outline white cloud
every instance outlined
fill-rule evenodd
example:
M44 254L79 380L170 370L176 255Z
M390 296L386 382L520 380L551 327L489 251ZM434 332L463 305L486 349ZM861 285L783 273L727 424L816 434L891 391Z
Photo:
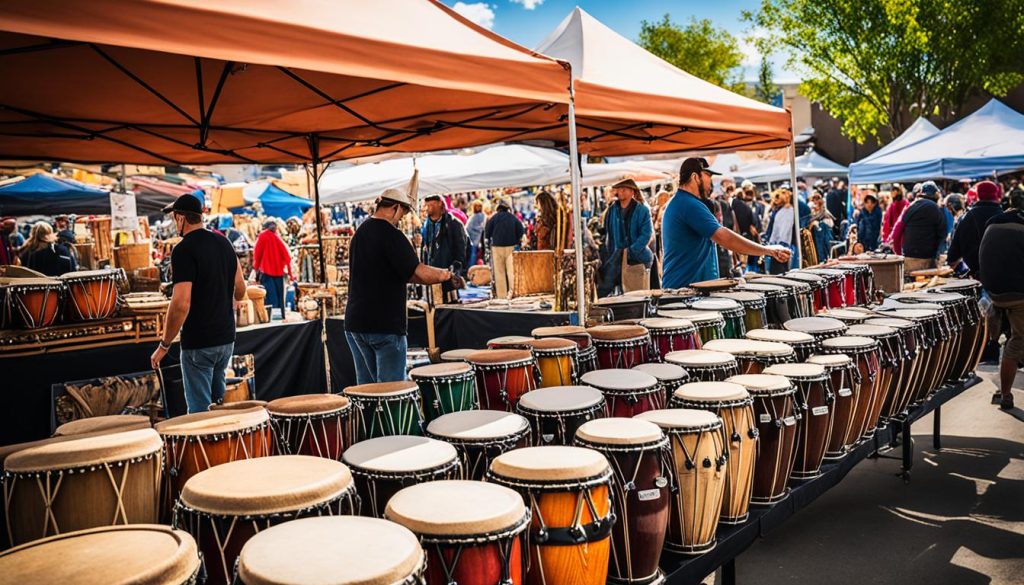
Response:
M466 3L460 1L455 3L452 7L456 12L475 23L487 29L492 29L494 24L495 14L493 7L484 2Z
M539 5L543 4L544 0L509 0L513 3L522 5L526 10L533 10Z

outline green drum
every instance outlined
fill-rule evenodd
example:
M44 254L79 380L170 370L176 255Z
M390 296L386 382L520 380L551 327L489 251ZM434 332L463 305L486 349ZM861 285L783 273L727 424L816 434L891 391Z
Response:
M696 301L691 305L694 310L719 312L725 319L723 337L731 339L744 339L746 331L745 321L746 311L743 305L738 301L726 298L709 298Z
M445 414L460 411L476 409L475 373L472 367L464 362L452 362L435 364L414 368L409 375L417 384L421 393L425 422L428 423Z
M745 312L744 319L745 331L748 332L754 330L765 328L767 323L766 307L767 305L766 296L762 293L751 291L728 291L726 292L718 292L711 295L713 297L730 299L740 303L743 307Z
M726 325L726 321L721 313L714 311L701 311L693 309L677 309L669 310L658 310L659 317L678 318L689 320L697 329L698 335L702 344L713 339L719 339L723 338Z
M400 435L422 435L423 420L420 405L420 390L416 383L411 381L398 381L358 385L347 388L344 393L353 403L352 428L350 435L355 443L376 437Z

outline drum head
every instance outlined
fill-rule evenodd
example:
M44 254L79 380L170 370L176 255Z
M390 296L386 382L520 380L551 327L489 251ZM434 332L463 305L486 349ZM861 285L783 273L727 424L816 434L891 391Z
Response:
M893 297L898 299L903 298L908 298L926 302L943 303L953 303L963 301L966 297L958 292L926 291L914 291L916 292L905 293L901 295L893 295Z
M825 376L825 369L823 365L812 363L789 363L785 364L775 364L770 366L763 371L767 374L785 376L792 379L819 379Z
M650 374L640 371L628 369L603 369L589 372L583 375L580 380L583 383L603 390L620 391L633 391L649 389L658 385L658 380Z
M338 498L353 485L351 473L345 465L331 459L302 455L281 455L240 460L213 466L195 475L186 482L181 494L181 502L193 510L223 516L269 515L306 509Z
M682 385L672 394L675 398L688 401L717 403L727 401L743 400L749 397L749 393L742 385L730 382L715 382L695 382Z
M911 329L916 327L914 322L906 319L881 317L875 317L867 320L864 324L867 325L874 325L894 328L899 329Z
M466 374L472 372L472 367L468 364L464 362L453 362L449 363L442 363L432 364L415 368L409 372L409 376L414 380L421 378L427 379L432 378L442 378Z
M846 336L855 336L872 338L881 337L888 337L898 333L894 328L886 326L871 324L861 324L857 325L851 325L846 332Z
M152 427L149 417L140 415L109 415L84 418L62 424L54 431L54 436L65 436L99 432L107 432L107 433L150 428Z
M745 387L749 393L756 396L765 394L770 395L775 395L781 392L792 389L792 385L788 378L780 375L762 374L743 374L728 378L726 381L739 384Z
M837 308L835 309L830 309L822 313L822 317L837 319L843 321L847 320L860 321L864 320L867 315L863 312L850 309L841 309Z
M816 354L811 356L807 359L807 363L819 364L828 367L845 367L852 363L852 361L850 357L844 354Z
M385 518L406 527L419 535L448 536L479 536L507 531L523 523L527 513L523 498L518 492L497 484L478 481L450 480L441 480L414 485L398 491L387 503Z
M882 310L878 312L879 315L888 316L916 321L921 320L929 320L938 318L941 315L940 310L924 308L906 309Z
M824 317L804 317L788 320L783 324L784 328L788 330L802 332L812 334L820 334L829 332L845 330L846 324L839 320L834 318Z
M705 311L734 311L743 308L742 304L738 301L726 298L707 298L695 301L691 304L692 310Z
M638 445L656 443L664 437L660 427L651 422L637 418L604 418L589 421L580 426L576 432L576 438L591 443L602 445Z
M426 561L417 537L405 527L382 519L354 516L326 516L289 521L261 531L246 542L238 559L238 576L247 585L307 585L312 583L357 585L377 585L402 583L410 576L419 572Z
M517 347L521 346L526 342L530 341L534 338L531 337L515 335L503 336L491 339L487 343L488 346L510 346Z
M887 311L890 310L929 310L939 312L944 308L940 304L921 301L922 302L902 302L891 296L884 299L881 305L877 310Z
M720 313L711 311L701 311L690 309L680 309L676 310L659 310L658 315L662 317L677 319L684 319L690 321L695 327L702 327L712 325L724 325L725 319Z
M488 349L477 351L467 356L466 360L473 364L508 364L532 360L533 358L532 354L529 350L515 349Z
M665 355L665 361L671 363L681 366L685 369L691 367L727 366L735 363L735 359L733 355L725 352L700 349L701 350L684 350L671 352Z
M709 411L696 409L675 408L669 409L650 410L637 415L636 418L654 423L666 431L671 432L688 432L713 429L721 427L723 423L720 417Z
M374 383L352 386L345 389L344 394L351 396L370 397L387 396L393 396L408 393L418 389L416 383L412 381L395 381L391 382Z
M707 293L717 291L730 289L738 285L740 281L735 279L725 278L717 279L692 283L690 287L703 293Z
M365 470L392 473L417 472L440 467L455 461L459 455L453 446L445 442L425 437L399 435L374 438L354 444L344 451L342 460L345 464Z
M216 435L235 432L253 428L265 424L269 421L269 415L266 409L262 407L256 407L245 410L220 410L194 413L176 417L157 423L154 427L161 435L170 436L195 436Z
M786 278L814 284L814 285L823 284L825 279L818 275L807 272L797 271L792 271L785 274Z
M124 461L158 455L163 450L163 441L154 429L140 429L106 434L73 435L70 440L53 442L23 449L12 454L7 458L4 464L6 471L18 473L51 471L73 469Z
M586 328L578 326L552 326L550 327L539 327L532 330L531 333L535 338L552 337L557 337L565 335L574 336L587 335Z
M160 525L135 524L131 525L96 528L72 532L33 541L0 553L0 570L5 582L26 585L40 585L58 583L72 583L84 585L136 584L147 585L188 583L198 570L200 563L196 542L187 532Z
M741 291L752 291L758 293L768 293L773 295L777 295L786 291L785 287L774 284L770 284L763 282L754 281L746 283L737 287Z
M751 304L757 304L765 300L765 295L751 290L745 290L747 291L724 292L717 292L710 295L714 298L718 298L727 299L738 302L744 305Z
M665 363L645 363L633 367L632 369L646 373L651 375L661 382L682 380L690 378L688 373L681 367L675 364Z
M681 331L695 331L696 328L691 321L685 319L675 318L653 318L642 320L639 324L649 330L654 331L662 330Z
M268 403L267 410L272 414L295 415L312 414L337 411L348 407L350 402L348 398L340 395L323 393L292 396L276 399Z
M860 351L870 350L877 346L877 341L868 337L856 336L842 336L834 338L828 339L822 341L822 347L826 348L839 350Z
M598 306L612 306L626 304L634 304L646 302L646 298L642 296L630 295L619 295L599 298L593 303Z
M562 351L571 350L579 347L576 343L570 340L556 337L547 337L549 338L531 339L528 344L533 350L542 352L549 351Z
M789 289L796 289L802 291L810 290L810 285L801 281L788 278L772 277L759 277L753 282L756 284L769 284L783 287Z
M568 446L542 446L517 449L502 454L493 460L490 468L492 473L515 480L534 481L541 483L588 479L608 473L610 469L605 455L591 449Z
M598 340L612 341L632 339L648 335L647 329L638 325L599 325L590 328L587 330L593 339Z
M791 344L804 343L812 343L816 340L812 335L802 332L783 329L754 329L746 332L746 338L753 340Z
M120 271L112 269L105 269L101 270L78 271L66 273L57 277L62 280L95 279L102 278L116 278Z
M266 408L269 403L267 401L259 400L243 400L239 401L220 404L212 403L208 409L212 411L225 410L247 410L253 408Z
M710 351L715 351L739 355L747 355L771 357L775 357L791 355L795 352L792 347L783 343L745 339L714 339L705 343L703 347Z
M440 355L440 360L447 362L453 362L464 361L471 354L480 350L470 349L455 349L444 352Z
M537 389L526 393L520 398L519 405L524 409L539 412L569 412L592 408L597 406L604 402L604 396L599 390L590 386L558 386Z
M450 413L441 416L429 423L427 430L429 434L447 439L470 441L482 441L505 438L519 435L528 429L528 421L520 415L503 411L487 410L470 410Z

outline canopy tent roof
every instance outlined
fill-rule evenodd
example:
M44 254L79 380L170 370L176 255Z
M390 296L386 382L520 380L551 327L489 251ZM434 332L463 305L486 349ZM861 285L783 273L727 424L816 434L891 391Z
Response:
M268 182L256 184L264 187L262 189L254 188L247 188L243 190L244 201L249 204L259 202L265 215L286 219L293 216L301 217L304 211L313 206L313 201L291 194Z
M9 183L0 187L0 215L24 216L31 215L47 215L57 213L91 214L110 213L110 199L107 191L45 173L37 173L21 180Z
M1024 116L996 99L991 99L985 106L956 123L939 132L873 158L851 165L851 181L856 183L894 181L910 181L932 179L967 179L989 175L995 172L1009 172L1024 168Z
M241 163L286 163L346 158L391 151L417 152L498 142L538 127L558 127L563 134L568 75L563 64L529 51L466 20L436 0L332 0L248 0L98 0L70 3L59 0L8 0L0 23L0 67L13 83L0 84L0 158L164 164Z
M537 48L540 53L572 63L579 146L581 152L599 155L615 155L692 150L723 150L764 149L788 145L792 136L790 115L786 111L739 95L695 77L646 51L577 7Z
M816 151L812 150L796 158L796 177L828 177L848 174L848 168L825 157ZM744 178L756 182L771 182L791 179L791 167L789 163L764 167L754 168L744 173L739 172Z
M155 177L138 175L128 177L125 184L136 195L136 208L138 213L144 215L151 215L162 214L162 209L181 195L194 193L196 189L191 187L175 184Z
M914 123L892 141L874 153L850 165L851 183L865 183L877 181L872 177L872 173L877 173L879 168L875 165L875 161L890 154L926 139L940 132L938 128L924 117L919 117Z

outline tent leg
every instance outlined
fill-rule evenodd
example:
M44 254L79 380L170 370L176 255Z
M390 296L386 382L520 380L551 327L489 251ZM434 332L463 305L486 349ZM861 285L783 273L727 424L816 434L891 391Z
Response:
M573 215L574 244L576 271L576 286L578 325L586 327L586 288L583 253L583 227L581 208L581 181L573 91L570 87L570 100L568 112L571 191Z
M317 237L317 242L321 283L326 290L328 281L323 243L323 227L319 187L319 167L320 163L319 138L317 134L311 134L308 139L312 166L312 180ZM331 372L327 339L326 324L326 311L324 308L321 312L321 341L323 348L323 352L326 387L325 392L330 393L332 388Z
M791 127L791 141L789 147L790 179L791 192L793 198L792 203L794 214L794 233L795 231L794 243L796 262L796 268L802 268L801 238L800 225L799 198L797 186L795 134L793 132L793 119L792 112L790 109Z

